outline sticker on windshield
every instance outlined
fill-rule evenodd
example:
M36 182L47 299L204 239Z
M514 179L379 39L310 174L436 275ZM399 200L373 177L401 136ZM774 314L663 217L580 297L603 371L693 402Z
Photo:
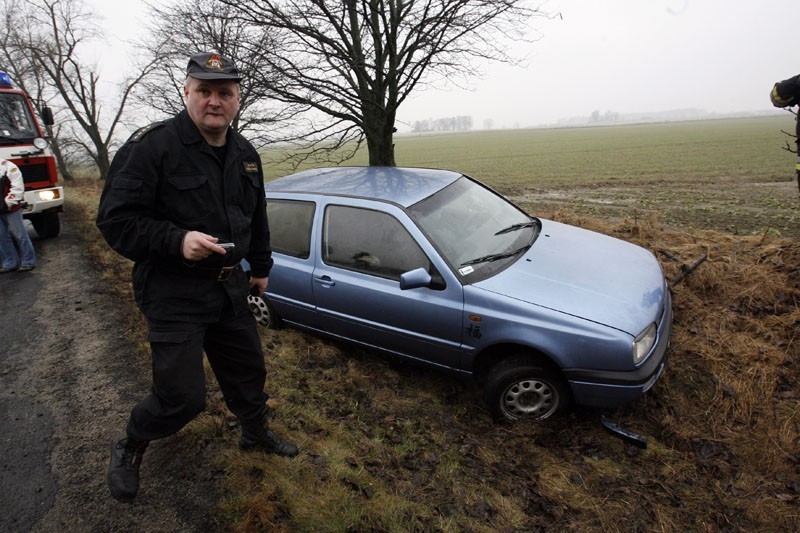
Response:
M459 273L463 276L464 276L468 275L474 272L474 268L471 266L466 266L460 269L459 268Z

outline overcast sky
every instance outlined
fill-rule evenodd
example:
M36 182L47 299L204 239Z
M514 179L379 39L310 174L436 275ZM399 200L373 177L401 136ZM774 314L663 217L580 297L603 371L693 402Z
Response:
M408 126L417 120L463 115L472 115L476 129L491 119L495 127L521 127L549 124L574 116L587 116L594 112L642 113L694 108L719 113L765 111L772 109L768 95L774 82L800 73L798 0L551 0L542 3L545 10L562 14L551 19L533 19L532 25L539 40L520 51L530 57L526 68L486 65L484 78L473 80L468 90L428 90L418 93L401 107L398 118ZM115 65L124 64L124 41L135 36L144 14L143 3L114 0L87 0L105 20L109 46L101 51L102 74L113 72Z

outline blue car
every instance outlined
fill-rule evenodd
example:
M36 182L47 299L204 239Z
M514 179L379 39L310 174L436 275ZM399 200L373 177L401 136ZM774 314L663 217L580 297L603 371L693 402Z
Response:
M482 183L455 171L388 167L336 167L304 171L268 182L266 192L274 262L267 291L262 297L251 297L251 307L261 323L273 327L283 325L356 344L367 349L421 362L472 377L482 386L486 405L495 420L546 419L572 403L595 407L615 407L635 400L651 388L665 367L672 320L671 296L660 265L650 251L609 236L531 216Z

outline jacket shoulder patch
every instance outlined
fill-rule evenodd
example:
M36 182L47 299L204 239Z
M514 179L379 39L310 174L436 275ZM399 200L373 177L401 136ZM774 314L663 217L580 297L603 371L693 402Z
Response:
M256 162L252 161L243 161L243 169L245 173L257 173L258 171L258 166Z
M141 128L135 131L130 137L129 142L139 142L143 138L149 133L154 130L160 127L165 125L165 122L155 122Z

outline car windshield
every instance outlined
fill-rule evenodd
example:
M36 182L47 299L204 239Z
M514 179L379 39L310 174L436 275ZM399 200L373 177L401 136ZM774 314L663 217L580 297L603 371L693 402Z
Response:
M504 198L463 175L457 181L428 198L412 206L409 211L419 226L429 237L448 263L463 276L472 282L487 278L517 260L534 242L540 227L539 221L529 216Z
M27 105L23 97L18 94L0 93L0 139L4 140L13 139L18 140L31 139L39 136L35 127Z

